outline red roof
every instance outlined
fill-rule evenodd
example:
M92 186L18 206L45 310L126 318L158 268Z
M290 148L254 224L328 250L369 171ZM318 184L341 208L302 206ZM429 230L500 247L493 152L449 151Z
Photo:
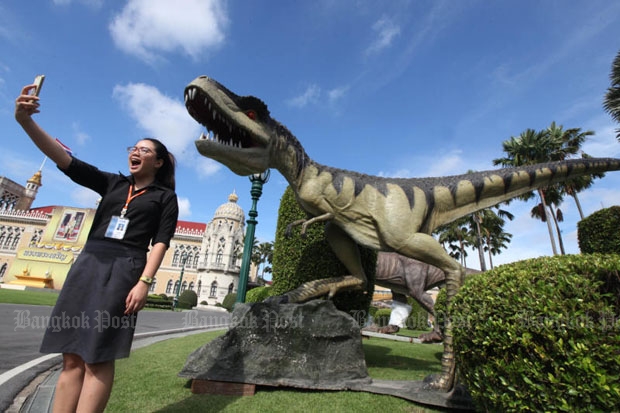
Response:
M178 220L177 223L177 228L176 226L177 231L180 229L188 230L201 231L205 231L208 224L204 223Z
M54 209L59 207L57 206L46 206L42 207L38 207L29 209L29 211L34 212L39 212L43 213L52 214Z

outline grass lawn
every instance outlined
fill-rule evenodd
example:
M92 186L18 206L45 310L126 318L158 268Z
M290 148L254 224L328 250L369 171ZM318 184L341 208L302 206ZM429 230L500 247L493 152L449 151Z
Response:
M52 291L48 292L44 291L14 290L2 288L0 290L0 303L18 304L37 305L41 305L54 306L58 297L58 292Z
M258 387L255 395L245 397L213 395L197 395L190 392L188 379L176 377L191 352L224 332L220 331L197 334L161 342L132 352L131 357L117 361L115 384L106 412L245 412L360 412L387 411L391 413L402 412L440 412L445 410L428 408L399 398L362 392L342 391L314 391L288 388ZM420 380L429 374L439 372L442 346L415 344L375 338L363 340L369 375L373 378L387 380Z

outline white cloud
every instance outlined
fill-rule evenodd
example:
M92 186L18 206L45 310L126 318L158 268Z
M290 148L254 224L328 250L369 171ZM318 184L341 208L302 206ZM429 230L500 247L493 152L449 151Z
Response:
M100 195L92 190L85 187L78 187L73 191L72 191L70 196L75 205L79 207L90 208L96 208L97 204L101 197Z
M206 50L216 48L222 44L225 38L225 30L228 25L228 19L225 7L225 0L129 0L121 12L115 16L109 26L110 33L116 46L128 54L136 56L145 61L150 63L161 58L158 53L180 52L190 56L195 59L202 55Z
M341 87L335 88L329 91L328 93L328 97L330 104L332 104L343 97L348 92L349 88L348 86L343 86Z
M179 217L179 218L184 219L191 217L191 204L189 199L184 197L178 197Z
M392 21L386 17L383 17L373 24L372 29L376 33L377 37L366 50L364 54L368 55L375 54L390 46L395 37L400 34L400 27Z
M140 83L138 84L118 85L114 87L113 95L136 122L140 128L147 132L148 136L160 139L176 157L178 161L191 166L196 169L200 176L209 176L220 170L220 165L213 161L199 156L195 148L194 143L201 131L201 126L189 116L182 102L164 95L155 87Z
M316 103L320 97L321 91L320 87L314 84L308 86L304 93L287 101L288 104L295 107L302 108L306 106L311 103Z
M391 171L382 171L378 173L378 176L407 178L412 177L434 177L465 174L470 169L478 171L490 169L483 167L480 163L477 168L472 159L464 160L462 151L457 149L446 153L435 156L414 156L398 162L399 165L406 165ZM415 166L412 168L407 165Z
M82 131L81 132L80 124L77 122L73 122L72 125L73 134L75 139L78 143L81 146L85 145L91 138L88 134Z

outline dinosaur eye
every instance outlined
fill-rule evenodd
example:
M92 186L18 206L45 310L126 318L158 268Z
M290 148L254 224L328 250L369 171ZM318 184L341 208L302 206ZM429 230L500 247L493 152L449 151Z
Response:
M246 114L250 119L255 120L257 119L257 113L253 110L250 110L246 111Z

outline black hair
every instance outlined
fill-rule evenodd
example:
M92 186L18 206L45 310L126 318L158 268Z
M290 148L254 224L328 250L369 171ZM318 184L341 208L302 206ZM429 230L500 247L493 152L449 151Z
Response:
M154 144L157 158L163 160L163 165L158 170L156 174L156 180L170 189L175 190L175 171L176 161L174 155L170 153L164 144L156 138L144 138L141 140L148 140Z

